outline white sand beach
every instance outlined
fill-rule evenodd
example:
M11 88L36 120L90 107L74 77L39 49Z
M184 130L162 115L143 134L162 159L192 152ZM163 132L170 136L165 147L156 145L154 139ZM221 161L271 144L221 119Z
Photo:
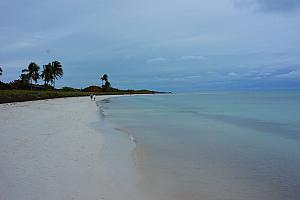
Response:
M75 98L56 99L0 105L0 200L7 200L71 200L80 199L78 200L120 199L124 200L147 199L144 195L139 192L139 178L131 158L130 152L134 146L130 141L123 142L129 138L123 137L117 137L122 141L114 146L107 144L99 127L101 123L98 107L94 101L90 101L88 97L77 97ZM100 96L97 100L107 98L107 96Z

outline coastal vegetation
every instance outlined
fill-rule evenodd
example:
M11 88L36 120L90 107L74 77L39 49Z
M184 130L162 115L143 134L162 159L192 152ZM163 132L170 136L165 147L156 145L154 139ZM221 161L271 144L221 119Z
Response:
M111 85L109 81L108 80L108 76L109 75L105 74L100 78L102 82L102 88L104 91L108 91L111 87ZM103 85L103 81L105 81L105 82Z
M68 97L84 96L88 96L92 93L98 95L111 95L134 94L148 94L159 93L159 92L147 90L123 90L112 87L107 74L100 75L101 86L94 85L79 89L70 87L55 88L56 79L57 80L63 77L64 73L62 64L58 61L54 61L44 64L41 72L39 65L34 62L32 62L24 69L21 72L19 79L6 83L0 81L0 103L4 103L24 101L47 99L55 98ZM38 84L38 79L42 79L44 84ZM3 70L0 66L0 75L3 75Z
M62 77L63 75L63 71L61 63L58 61L54 61L43 66L43 69L40 73L40 68L36 63L32 62L24 69L21 72L19 79L12 81L8 83L4 83L0 81L0 90L28 90L26 89L34 90L44 90L55 89L55 80ZM44 81L44 85L37 85L38 79L42 79ZM1 68L1 76L3 71ZM34 80L35 84L32 84Z
M36 84L38 82L36 81L40 78L39 71L40 68L36 63L32 62L28 65L28 68L27 69L23 69L22 72L23 73L21 76L23 75L23 77L29 79L30 81L30 85L32 90L32 81L34 80Z
M52 63L48 63L48 64L43 66L43 70L41 74L42 79L45 81L45 85L49 84L50 81L52 83L54 88L55 88L55 80L62 77L63 75L63 71L61 63L58 61L53 61Z

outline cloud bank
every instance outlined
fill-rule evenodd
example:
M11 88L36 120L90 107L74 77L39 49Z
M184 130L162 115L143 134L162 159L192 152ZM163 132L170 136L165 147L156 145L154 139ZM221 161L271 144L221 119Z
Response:
M300 1L298 0L234 0L235 5L238 7L251 7L251 8L255 7L257 11L258 10L262 12L283 12L281 13L294 12L299 11L300 7Z
M109 74L113 86L124 88L140 88L178 90L213 88L218 83L218 87L229 87L234 84L241 85L251 82L256 82L256 87L266 81L274 81L288 89L292 80L294 86L300 87L297 68L300 64L300 36L299 15L300 0L290 0L163 0L131 0L127 1L119 0L106 1L102 0L91 0L87 2L80 0L56 0L48 1L26 0L11 0L0 2L0 64L4 71L1 80L6 82L16 79L24 68L32 61L36 62L41 66L53 60L58 60L62 62L65 73L64 78L58 81L58 86L66 86L83 87L93 84L99 84L99 75L105 73ZM250 11L241 10L242 6ZM260 12L250 12L254 10Z

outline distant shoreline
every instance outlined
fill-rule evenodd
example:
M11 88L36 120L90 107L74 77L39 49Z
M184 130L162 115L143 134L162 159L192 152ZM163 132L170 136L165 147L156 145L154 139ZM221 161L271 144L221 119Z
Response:
M127 91L105 92L85 92L77 91L79 92L67 91L43 91L23 90L0 90L0 104L18 102L41 100L59 98L74 97L89 96L90 94L101 95L121 95L142 94L163 94L166 92L160 92L144 90L138 91L139 90Z

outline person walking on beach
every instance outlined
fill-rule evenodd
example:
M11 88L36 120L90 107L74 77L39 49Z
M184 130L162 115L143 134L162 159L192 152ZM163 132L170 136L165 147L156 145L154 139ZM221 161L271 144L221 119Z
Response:
M91 94L90 95L91 102L93 100L93 96L95 95Z
M93 95L93 99L95 102L96 98L96 95Z

